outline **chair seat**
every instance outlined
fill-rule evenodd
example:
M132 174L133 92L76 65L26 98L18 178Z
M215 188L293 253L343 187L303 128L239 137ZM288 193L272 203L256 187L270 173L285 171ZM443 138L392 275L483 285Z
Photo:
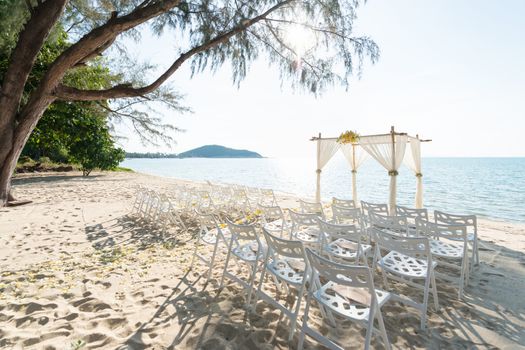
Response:
M386 270L398 275L410 278L426 278L427 274L428 265L426 260L414 258L395 251L390 251L386 256L379 260L378 265ZM432 265L433 268L438 264L433 260Z
M371 246L366 244L361 244L359 252L357 251L359 244L348 240L340 238L324 246L324 250L333 255L342 258L346 258L355 259L359 253L360 256L367 253L371 250Z
M306 267L304 263L301 259L283 258L270 261L267 265L267 269L279 279L283 280L292 285L301 286L305 272Z
M284 225L282 219L277 219L264 225L264 228L269 231L277 231L286 230L291 228L291 224L287 223L289 222L284 221Z
M464 248L462 244L456 244L448 243L444 241L431 239L429 240L431 253L436 256L448 258L456 258L458 259L463 257Z
M475 240L475 234L473 233L467 233L467 241L471 242ZM448 238L447 236L447 239L449 239L453 241L457 241L460 242L464 240L461 238L452 237Z
M313 294L315 299L329 309L344 317L356 320L368 320L370 312L370 294L362 288L351 287L340 285L331 281L324 285ZM390 293L376 289L376 296L380 308L390 297Z
M293 237L298 240L304 243L318 243L320 235L319 234L320 232L318 228L311 227L307 227L298 230L293 233Z
M232 249L232 253L238 258L246 262L251 263L256 261L257 259L262 257L265 253L266 247L262 246L260 251L258 251L259 246L256 242L246 243L246 244L235 247Z
M201 239L204 243L208 244L213 245L216 243L218 235L218 230L216 229L212 229L207 232L202 237L201 235ZM221 230L226 240L230 240L231 235L228 229L226 228Z

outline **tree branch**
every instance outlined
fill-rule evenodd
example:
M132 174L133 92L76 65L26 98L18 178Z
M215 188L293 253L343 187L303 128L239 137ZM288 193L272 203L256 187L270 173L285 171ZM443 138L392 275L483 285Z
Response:
M37 122L32 118L38 118L41 114L42 110L42 106L52 102L56 98L51 95L53 91L61 81L68 70L73 67L102 46L109 41L113 40L121 33L145 22L150 19L159 15L178 5L181 0L164 0L147 6L142 8L138 8L126 15L121 17L113 17L104 24L94 29L83 37L77 42L64 51L53 63L42 79L39 85L30 96L28 101L18 115L23 116L23 120L19 120L19 125L32 124ZM67 2L67 0L60 0L53 1L49 0L44 4L52 3ZM56 23L58 18L51 22ZM39 45L37 51L43 46Z
M229 31L219 35L209 41L197 46L182 54L179 57L168 69L153 82L147 86L136 88L122 85L118 85L112 88L104 90L83 90L63 85L59 85L54 92L54 96L61 100L80 100L84 101L101 100L115 98L143 96L151 92L159 87L186 61L193 56L225 42L237 34L264 19L270 14L295 0L286 0L275 5L260 15L243 21L237 26L233 28Z

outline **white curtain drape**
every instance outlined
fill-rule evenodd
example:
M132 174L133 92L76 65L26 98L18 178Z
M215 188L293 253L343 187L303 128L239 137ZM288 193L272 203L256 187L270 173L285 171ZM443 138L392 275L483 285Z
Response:
M397 171L403 161L405 153L406 145L408 139L406 135L382 135L378 136L365 136L360 138L360 145L367 153L381 164L388 172L390 176L390 190L389 201L390 213L394 216L396 203L397 183Z
M421 150L421 141L417 138L411 137L409 138L410 152L406 153L405 157L404 162L415 174L416 178L416 186L415 207L419 209L423 207L423 190L422 173Z
M325 140L319 139L321 140L317 140L317 167L316 174L317 172L316 193L316 201L320 202L321 198L320 193L320 189L321 173L322 169L328 162L338 150L340 145L335 139L329 139Z
M352 144L342 144L340 147L347 161L351 167L352 171L352 198L357 208L358 203L357 188L357 170L363 163L366 159L367 153L357 144Z

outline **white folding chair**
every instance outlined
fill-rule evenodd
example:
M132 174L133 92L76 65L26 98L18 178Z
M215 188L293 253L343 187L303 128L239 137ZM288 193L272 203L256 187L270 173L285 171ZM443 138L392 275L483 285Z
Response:
M158 213L158 218L163 224L164 230L168 224L177 226L185 231L186 227L181 217L178 212L174 207L169 199L166 194L160 194L160 201Z
M396 234L400 235L407 236L411 233L415 234L415 232L409 231L408 219L404 216L390 216L382 215L372 212L369 215L370 222L370 226L375 228L384 229Z
M353 200L349 200L341 199L334 197L332 199L332 206L336 206L344 208L356 208L356 206Z
M408 229L409 235L415 234L415 220L419 218L428 221L428 210L425 208L418 209L414 208L410 208L398 205L396 207L395 216L406 217L408 224Z
M428 220L428 210L425 208L418 209L414 208L410 208L398 205L396 205L396 216L403 216L409 218L407 219L411 219L414 225L417 218L421 219L429 221Z
M259 202L261 205L270 206L278 206L277 201L273 190L271 189L261 189L261 197Z
M266 245L263 245L256 230L255 225L239 225L227 220L227 223L231 236L229 243L228 250L223 273L221 280L220 287L222 288L226 277L238 283L247 290L247 305L250 305L256 273L260 266L264 261L266 250ZM250 273L248 282L244 281L235 274L228 271L231 256L243 262L250 267Z
M274 235L277 233L281 239L285 233L290 239L292 223L287 221L282 210L279 206L265 206L259 203L258 208L262 214L262 223L264 228Z
M210 193L211 199L215 208L217 211L226 210L230 199L229 188L222 186L218 185L214 185L211 192Z
M261 192L259 188L253 187L247 187L246 189L246 193L251 204L252 203L259 203L261 198Z
M211 278L213 268L219 246L222 242L227 247L231 236L227 228L222 228L217 222L213 214L204 214L195 210L196 215L199 222L200 228L197 236L197 240L191 262L190 267L192 270L196 259L198 259L208 267L208 274L207 281ZM200 254L199 249L202 246L213 247L211 258Z
M299 200L301 213L306 214L314 214L318 215L321 219L325 219L325 216L322 204L318 202L308 202L301 200Z
M476 215L460 215L447 213L440 211L435 210L434 213L434 217L435 223L439 223L451 225L463 225L467 227L467 239L472 250L471 261L471 269L474 265L478 265L480 261L479 256L478 236L477 223L477 219Z
M131 213L140 213L140 210L146 198L148 189L144 187L139 185L136 190L135 198L134 202L132 206Z
M210 192L201 190L196 192L197 202L197 210L202 213L217 213L217 209L214 204Z
M289 209L290 218L292 223L291 232L291 239L295 239L316 250L320 248L321 239L320 237L319 218L318 214L314 213L299 213Z
M238 187L232 191L232 195L230 201L230 208L234 210L238 210L243 212L246 213L251 210L251 206L246 190Z
M173 208L178 212L182 214L188 214L190 208L188 197L188 193L185 188L186 187L181 186L177 186L172 189L166 194Z
M373 331L381 336L384 348L391 349L381 312L381 308L390 298L390 293L381 290L375 289L372 274L369 268L364 266L350 266L332 262L318 255L306 248L307 255L312 271L310 279L304 316L298 346L298 350L303 348L305 334L311 337L330 349L345 349L342 345L336 343L307 325L313 299L319 304L321 308L325 308L328 314L333 314L345 320L351 320L362 325L366 328L365 344L364 349L369 350ZM378 320L378 329L374 327L374 319ZM321 286L320 277L324 281Z
M146 204L147 204L144 210L144 219L154 222L157 217L158 212L160 205L160 198L158 194L154 191L152 190L148 192L148 200Z
M369 219L370 213L375 213L383 215L389 215L388 205L386 204L380 204L361 201L361 208L365 225L368 228L370 225L370 221Z
M444 266L450 268L445 272L435 271L435 275L439 279L458 284L458 296L461 300L463 296L464 288L468 283L469 275L468 242L466 225L453 225L437 224L424 219L416 218L416 232L418 235L428 237L430 244L430 250L434 259L438 262L439 266ZM459 270L459 276L452 276L450 269Z
M290 321L290 331L288 340L291 341L295 332L297 321L302 299L305 292L305 285L309 277L310 271L302 242L297 241L287 240L279 238L271 234L263 228L263 233L267 243L268 249L258 288L257 297L279 309ZM267 272L271 274L276 282L277 290L281 290L280 282L285 286L290 296L291 292L290 287L297 291L297 295L293 303L288 307L282 304L275 298L265 293L262 289L264 278Z
M366 228L364 220L363 215L360 208L352 208L340 207L332 204L332 222L338 224L348 224L357 225L362 229L363 234L367 239L367 244L371 243L369 237L366 232Z
M327 254L330 260L336 259L336 261L343 263L347 263L351 262L357 265L362 258L363 265L367 263L366 259L371 250L371 246L362 242L363 238L363 233L359 225L348 225L334 224L319 220L322 240L322 252Z
M423 302L419 303L406 297L401 297L391 292L392 298L415 308L419 310L421 314L421 329L425 329L426 325L429 292L431 287L434 300L434 305L437 312L439 307L437 291L434 271L437 263L432 260L432 255L430 249L429 239L425 237L404 237L375 228L370 228L373 230L377 248L374 257L375 265L379 266L382 272L383 279L386 289L389 289L388 278L394 280L423 291ZM384 256L380 255L382 250L388 253Z

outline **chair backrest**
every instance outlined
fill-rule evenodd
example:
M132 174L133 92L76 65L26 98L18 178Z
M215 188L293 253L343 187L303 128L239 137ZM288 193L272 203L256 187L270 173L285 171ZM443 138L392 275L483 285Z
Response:
M418 209L405 207L398 205L396 205L396 215L399 216L404 216L410 219L414 220L418 218L428 220L428 211L426 208Z
M260 189L261 194L260 201L261 204L265 205L267 204L271 206L276 205L277 205L277 203L274 192L272 189Z
M246 190L242 188L234 188L232 192L232 199L236 200L240 200L244 201L248 200L248 196Z
M421 218L416 218L415 222L416 226L416 234L419 236L424 236L435 239L451 239L451 240L467 242L467 226L458 224L454 225L444 224L435 223Z
M200 212L199 210L195 209L194 209L197 219L201 228L200 232L207 232L213 229L221 230L220 229L220 227L214 215L212 214Z
M340 199L335 197L333 197L332 200L332 205L335 206L347 208L356 208L356 206L353 200Z
M406 234L408 231L408 221L407 217L403 216L393 216L381 215L374 212L369 212L369 219L371 227L374 227L382 229L386 229L397 233Z
M164 193L163 193L159 195L159 209L163 211L167 211L171 209L172 207L171 202L167 195Z
M282 210L279 206L265 206L259 203L258 208L262 213L262 218L263 222L268 223L275 220L280 219L284 220L284 214Z
M238 224L234 223L228 219L226 219L227 226L232 236L232 239L238 242L241 241L255 241L260 245L259 237L257 233L256 228L254 224Z
M148 192L148 201L146 209L146 215L151 216L155 216L159 208L160 200L160 199L157 193L153 190L152 190Z
M263 234L267 243L270 253L276 254L285 257L293 258L298 259L304 259L306 264L307 260L302 242L294 240L288 240L276 237L263 228Z
M445 212L434 210L434 219L436 223L440 223L454 225L464 225L473 229L473 232L477 232L477 219L476 215L462 215L446 213Z
M401 236L376 228L370 228L375 238L377 244L379 248L389 251L394 251L413 257L422 258L426 258L429 263L431 262L431 255L428 237L407 237Z
M326 238L329 243L337 239L342 238L355 242L360 244L362 237L362 231L359 225L353 225L335 224L329 223L323 220L319 220L320 230L324 234L323 238Z
M362 214L360 209L358 208L341 207L334 204L332 204L332 212L333 218L336 223L342 224L346 224L350 222L362 224Z
M292 223L293 228L296 228L300 226L318 226L319 224L318 222L319 218L317 214L309 213L311 214L299 213L294 211L290 209L289 210L290 216Z
M317 254L307 247L306 252L309 263L315 275L336 283L341 285L358 288L367 288L371 293L371 299L375 297L373 290L374 290L373 279L370 269L366 266L352 266L333 262Z
M299 200L301 212L307 214L316 214L321 217L324 218L324 212L322 204L318 202L308 202L301 200Z
M388 205L386 204L371 203L369 202L361 201L361 207L365 216L367 216L372 212L387 215L389 214L388 207Z

